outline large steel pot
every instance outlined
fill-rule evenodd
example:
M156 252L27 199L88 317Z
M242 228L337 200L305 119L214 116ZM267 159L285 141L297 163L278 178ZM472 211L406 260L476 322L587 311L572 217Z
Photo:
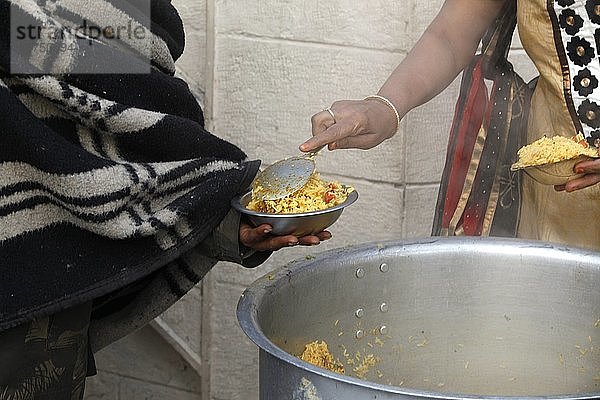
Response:
M418 241L375 243L335 250L296 261L258 280L244 292L238 306L238 319L243 330L260 348L260 396L262 400L401 399L513 398L564 399L600 398L600 253L528 241L478 238L430 238ZM325 340L333 354L346 366L347 373L353 374L349 358L358 361L370 353L381 360L370 369L364 380L323 370L297 359L307 342Z

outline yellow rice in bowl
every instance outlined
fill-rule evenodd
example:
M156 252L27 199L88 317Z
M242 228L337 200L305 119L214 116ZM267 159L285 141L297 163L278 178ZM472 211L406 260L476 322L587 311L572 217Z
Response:
M273 200L258 200L254 198L248 203L247 208L253 211L276 214L294 214L322 210L333 207L342 203L347 199L349 193L355 190L351 187L334 181L328 182L321 179L316 172L310 178L306 185L296 192L281 199Z
M598 157L598 150L588 145L580 134L573 137L555 136L550 138L545 136L519 149L517 153L518 157L518 161L512 165L511 169L515 170L533 166L555 163L576 158L580 156Z

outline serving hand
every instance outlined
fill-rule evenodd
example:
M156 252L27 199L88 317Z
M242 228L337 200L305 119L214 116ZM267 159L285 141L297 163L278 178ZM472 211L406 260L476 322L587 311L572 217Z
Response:
M316 149L320 146L327 145L329 150L353 148L362 149L369 149L392 137L396 132L400 116L396 116L393 109L380 99L374 98L368 98L363 100L350 100L336 101L331 107L313 115L311 120L313 137L309 139L300 145L300 150L306 152Z
M575 173L580 174L586 174L581 177L570 181L562 185L555 185L554 189L558 191L572 192L578 190L594 185L600 182L600 159L593 160L585 161L579 163L574 166Z

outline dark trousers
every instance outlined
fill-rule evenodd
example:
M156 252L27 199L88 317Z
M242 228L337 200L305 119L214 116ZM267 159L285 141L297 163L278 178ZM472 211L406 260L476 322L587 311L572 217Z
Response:
M92 306L90 302L47 317L37 319L19 326L0 332L0 400L81 400L84 394L85 380L88 370L88 360L94 360L90 356L88 345L88 330Z

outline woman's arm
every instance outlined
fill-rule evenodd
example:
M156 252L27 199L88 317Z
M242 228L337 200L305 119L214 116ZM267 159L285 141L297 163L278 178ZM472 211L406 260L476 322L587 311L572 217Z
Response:
M390 100L396 108L401 119L409 110L428 101L447 87L464 68L474 55L483 35L498 14L505 0L446 0L440 11L411 51L392 73L378 93ZM376 99L355 101L337 101L330 107L335 116L335 121L328 112L319 112L312 117L313 137L300 146L301 151L309 151L323 144L328 144L330 150L341 148L355 148L368 149L393 136L397 129L397 119L390 107Z

